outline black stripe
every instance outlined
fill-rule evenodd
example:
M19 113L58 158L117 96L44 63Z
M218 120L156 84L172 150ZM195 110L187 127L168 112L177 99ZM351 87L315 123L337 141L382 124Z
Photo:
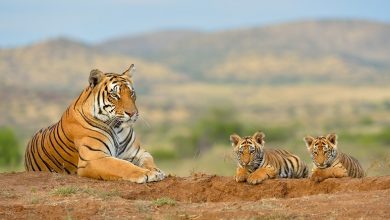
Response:
M62 160L70 164L75 167L77 167L76 165L69 161L65 159L62 155L62 154L59 153L56 148L51 139L52 135L54 139L54 135L53 134L49 136L49 141L51 145L52 149L54 149L54 150Z
M101 123L101 124L96 122L93 120L87 117L86 116L84 113L79 111L79 112L85 121L85 122L91 126L99 129L107 133L111 138L114 142L115 143L112 143L115 149L119 146L117 138L115 134L110 127L109 127L105 124Z
M58 164L61 164L53 157L51 157L53 156L49 154L46 149L46 146L44 146L44 140L46 140L46 138L47 130L43 133L42 137L43 136L41 143L42 141L42 145L43 147L41 148L45 156L56 166L61 170L62 170L61 167L62 166Z
M67 154L71 157L73 156L62 147L62 146L58 141L56 137L56 133L53 129L52 135L50 137L52 136L56 144L57 145L53 145L53 146L57 146L59 147Z
M60 140L64 147L70 150L75 153L77 153L77 151L76 151L71 147L70 147L66 144L65 143L61 137L59 133L59 123L58 123L55 129L55 131L59 140Z
M26 152L25 156L27 159L26 164L27 164L26 168L27 166L28 170L33 170L33 167L30 154L31 154L31 143L30 143L28 148L30 149L26 150Z
M79 153L79 158L83 161L87 162L89 161L91 161L83 158L82 158L80 154ZM97 160L109 157L111 156L101 156L103 157L93 159L93 160Z
M99 151L105 153L107 153L99 149L95 149L87 145L81 145L87 148L92 151Z
M100 108L101 104L100 106L100 101L101 91L99 91L97 97L96 102L97 100L97 104L99 109L98 114L101 114L102 112ZM96 105L94 104L93 104L94 106Z
M82 95L84 94L85 90L79 95L79 96L74 103L73 109L76 110L77 103L79 102Z
M74 142L69 138L67 136L64 131L63 124L62 126L63 122L62 124L63 117L62 119L61 117L60 124L61 131L65 137L68 141L69 142L73 144L74 146Z
M292 161L291 163L293 171L293 175L298 174L298 176L301 170L302 170L300 165L301 165L298 157L294 155L291 154L290 157L290 162L292 159L295 160L296 164L295 162L296 165L296 167Z
M112 152L110 150L109 146L103 141L96 137L88 136L86 137L88 137L96 140L102 143L110 153L111 157L112 156Z
M140 149L140 147L138 147L137 151L134 155L131 160L132 163L133 161L136 157L136 156L138 153Z
M290 178L289 173L290 170L288 165L290 164L292 168L293 166L291 164L291 163L288 158L287 158L283 156L282 157L283 162L282 164L282 168L284 164L284 170L287 176L287 178ZM293 171L292 173L294 173Z
M35 155L34 153L32 156L32 159L35 165L39 171L42 171L36 160ZM32 167L35 172L36 170L36 169L33 165Z
M85 162L89 161L83 158L82 157L79 153L79 158L83 161L87 161Z
M101 131L97 131L86 127L81 124L80 124L83 128L92 132L98 133L99 134L103 134L104 135ZM109 140L111 139L107 138L111 145L114 144ZM95 126L94 128L96 128ZM98 127L97 129L99 129Z
M46 163L45 159L44 161L39 152L39 148L37 151L37 154L42 163L46 166L47 170L50 171L52 170L50 165ZM40 147L42 148L45 146ZM43 138L42 139L43 141Z
M134 133L132 129L129 133L129 134L120 144L120 150L118 150L117 155L121 155L122 153L126 151L126 150L129 146L129 144L133 137L133 133ZM132 147L131 145L130 147Z

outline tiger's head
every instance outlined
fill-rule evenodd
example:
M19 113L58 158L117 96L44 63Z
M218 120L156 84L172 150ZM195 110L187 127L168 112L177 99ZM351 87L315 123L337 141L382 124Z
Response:
M328 134L325 138L324 136L320 136L315 138L310 136L305 136L304 140L309 151L311 155L312 160L315 166L319 168L326 168L330 166L331 166L337 155L337 135L333 133L330 134Z
M265 136L263 132L257 132L252 136L248 136L241 138L238 134L233 134L230 136L230 140L234 148L234 152L236 155L237 160L240 166L247 168L253 171L258 168L262 160L263 149L265 143L264 138Z
M104 73L96 68L90 72L89 83L89 87L94 95L93 110L93 116L99 120L115 127L127 127L132 125L138 118L138 110L135 103L136 99L136 95L132 80L132 75L136 69L133 63L128 69L121 74L109 73Z

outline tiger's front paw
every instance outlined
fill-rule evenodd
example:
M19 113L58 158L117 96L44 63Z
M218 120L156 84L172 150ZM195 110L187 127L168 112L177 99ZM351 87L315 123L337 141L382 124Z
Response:
M255 172L251 174L250 174L247 179L247 182L251 184L257 184L262 182L267 179L268 179L268 177L266 173L262 172Z
M326 178L321 171L322 170L316 169L318 170L313 171L312 175L310 176L310 180L314 182L321 182L326 179Z
M348 176L348 172L347 169L346 169L343 167L337 167L339 168L335 168L332 173L332 177L339 178L343 177L347 177Z
M146 173L147 178L146 181L147 182L154 182L163 180L166 176L164 172L157 168L155 168L155 169Z
M245 175L237 174L235 177L236 182L245 182L247 179L247 175Z

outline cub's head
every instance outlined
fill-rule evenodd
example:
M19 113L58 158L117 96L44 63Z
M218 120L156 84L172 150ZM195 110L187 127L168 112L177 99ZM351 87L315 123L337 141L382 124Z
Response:
M242 167L257 167L260 165L261 159L260 157L265 143L264 138L265 136L263 132L257 132L252 136L247 136L242 138L238 135L237 134L233 134L230 136L230 140L234 149L238 162Z
M319 168L326 168L330 166L333 162L337 155L337 135L333 133L330 133L332 134L328 134L325 138L324 136L320 136L315 138L310 136L305 136L304 140L309 151L310 152L313 163Z
M134 123L138 117L138 110L135 103L136 99L136 95L132 80L132 75L136 69L133 63L128 69L121 74L109 73L104 73L97 69L91 71L89 79L89 87L94 95L93 112L94 117L112 126L117 127L122 126L127 127Z

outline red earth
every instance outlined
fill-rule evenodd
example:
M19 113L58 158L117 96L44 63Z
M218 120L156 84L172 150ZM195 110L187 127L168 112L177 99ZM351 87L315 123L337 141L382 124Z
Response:
M202 174L197 174L187 177L179 177L171 176L160 182L144 184L137 184L124 181L103 181L62 174L40 172L0 173L0 219L110 219L244 219L263 218L267 219L304 218L316 219L329 218L343 219L347 218L390 219L390 176L370 177L359 179L348 178L334 179L328 179L320 183L316 183L306 179L285 179L267 180L257 185L250 185L246 183L236 183L232 177L226 177Z

